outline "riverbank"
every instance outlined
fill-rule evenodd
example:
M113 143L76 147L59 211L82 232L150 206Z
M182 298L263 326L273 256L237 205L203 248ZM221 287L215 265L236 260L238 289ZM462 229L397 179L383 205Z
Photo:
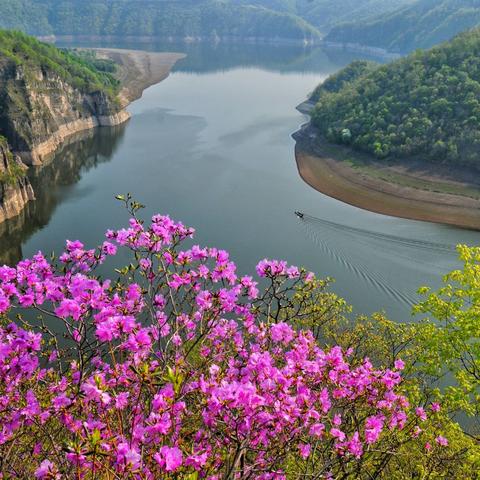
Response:
M94 50L99 58L106 58L115 62L118 66L117 77L120 81L122 86L120 97L124 108L137 99L141 98L143 91L149 87L159 83L167 78L175 64L186 56L185 54L164 52L151 52L121 49L101 48L89 49Z
M404 54L397 52L392 52L388 50L382 48L365 45L357 43L342 43L323 40L322 45L327 48L334 49L341 51L346 51L352 53L371 55L371 56L376 57L385 61L392 61L401 58Z
M126 42L132 42L136 44L151 44L157 42L165 42L173 44L177 43L190 44L205 44L215 46L219 44L242 45L263 45L286 46L311 46L323 44L323 38L304 38L267 37L257 36L238 36L234 35L222 36L215 35L201 36L179 36L133 35L38 35L35 37L44 42L49 43L65 42L71 44L78 42L100 43L105 42L111 42L115 44Z
M42 101L51 121L48 134L42 136L36 131L37 141L33 140L31 148L13 152L25 165L42 167L51 162L57 152L79 135L83 135L98 127L114 127L124 123L131 117L126 107L135 100L141 97L145 89L164 80L170 73L177 61L185 57L183 54L136 51L113 49L98 49L97 53L99 57L112 59L118 66L117 76L122 86L118 98L120 103L113 109L105 96L98 93L84 96L83 101L97 106L87 115L81 114L76 106L80 101L75 104L70 101L72 97L78 100L71 86L64 83L58 84L58 93L54 98L48 91L30 94L38 100ZM35 200L35 194L26 177L16 185L0 186L0 223L20 214L28 202ZM53 79L47 79L52 83Z
M467 229L480 230L480 180L477 173L473 176L471 170L437 166L419 162L409 162L390 164L381 163L373 160L367 156L354 152L349 148L331 144L319 138L314 128L308 124L293 135L296 141L295 153L298 170L303 180L318 191L336 199L360 208L382 214L411 219L451 225Z
M125 110L128 105L141 97L145 89L162 81L167 78L177 61L185 57L184 53L152 52L102 48L100 49L88 49L96 51L99 57L111 59L118 65L117 77L121 85L121 89L118 97L120 101L120 111L107 115L93 115L86 117L74 118L73 120L64 122L63 118L69 117L64 112L57 122L57 129L50 134L49 138L35 145L31 150L16 152L27 165L41 165L48 162L63 143L73 136L85 131L100 127L110 127L119 125L129 120L130 114ZM51 114L52 118L58 117L58 112L52 109ZM68 99L65 97L64 104L68 105ZM47 106L53 103L47 101ZM98 102L94 98L93 103Z

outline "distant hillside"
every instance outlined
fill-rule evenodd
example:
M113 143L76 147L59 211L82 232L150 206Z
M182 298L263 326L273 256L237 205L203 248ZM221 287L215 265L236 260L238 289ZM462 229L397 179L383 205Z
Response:
M326 37L327 41L343 43L357 43L397 52L408 52L418 48L427 48L447 40L459 33L476 26L480 25L480 0L417 0L413 5L405 6L388 15L380 15L375 18L347 23L334 27Z
M296 13L323 32L326 33L337 24L344 22L358 21L368 19L378 15L385 15L392 12L401 7L410 4L413 0L296 0Z
M233 4L252 5L262 6L275 11L285 12L297 15L322 31L322 33L326 33L335 25L339 23L353 20L357 21L392 12L403 6L413 3L416 0L230 0Z
M352 148L370 153L379 158L421 158L434 162L469 165L480 169L480 28L459 35L453 40L427 51L419 51L390 64L373 68L360 64L353 68L349 67L336 75L337 79L351 77L350 82L329 80L314 93L318 101L312 113L313 124L332 142L351 145Z
M232 0L0 0L0 28L11 28L20 29L34 35L77 35L126 36L189 37L216 38L220 37L282 39L301 41L319 39L320 33L303 19L293 14L295 9L283 8L287 0L256 2L245 2Z

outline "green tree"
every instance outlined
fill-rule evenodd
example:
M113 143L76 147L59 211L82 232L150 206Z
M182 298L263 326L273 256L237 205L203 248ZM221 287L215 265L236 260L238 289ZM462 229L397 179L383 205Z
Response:
M480 414L480 247L459 246L458 251L463 264L463 269L453 271L444 277L444 284L437 292L425 287L419 291L426 298L414 308L416 313L427 315L424 332L421 338L423 351L421 359L429 373L441 376L447 369L455 380L455 384L446 388L446 399L452 408L459 408L471 416Z

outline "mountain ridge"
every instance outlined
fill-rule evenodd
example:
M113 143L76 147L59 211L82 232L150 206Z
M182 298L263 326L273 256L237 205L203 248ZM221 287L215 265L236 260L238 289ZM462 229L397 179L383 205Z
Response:
M418 0L411 5L404 6L390 14L371 18L366 21L348 22L340 25L334 26L324 39L329 42L345 44L359 44L392 52L407 53L417 48L429 48L450 39L459 33L480 25L480 0Z

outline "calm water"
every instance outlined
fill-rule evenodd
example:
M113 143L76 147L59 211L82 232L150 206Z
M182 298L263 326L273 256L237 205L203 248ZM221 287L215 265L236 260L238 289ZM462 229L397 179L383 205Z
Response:
M318 83L353 59L345 53L292 47L206 46L120 45L124 47L188 52L188 56L166 81L147 90L142 99L131 105L132 119L124 126L113 129L102 129L63 149L52 164L33 174L38 200L30 205L22 216L1 226L0 242L4 261L12 262L39 251L60 250L65 238L80 239L90 246L101 243L105 229L123 226L127 217L113 195L128 192L147 206L146 214L166 213L197 229L196 239L199 243L218 246L229 250L243 273L252 271L257 261L265 257L282 258L338 280L333 288L355 306L357 312L369 313L384 309L393 319L410 319L410 302L415 301L415 289L422 284L438 285L440 274L458 266L454 254L443 247L457 243L480 244L480 234L448 227L381 216L352 207L318 193L302 182L297 171L291 134L307 119L294 109ZM301 221L294 216L293 210L301 210L311 215Z

